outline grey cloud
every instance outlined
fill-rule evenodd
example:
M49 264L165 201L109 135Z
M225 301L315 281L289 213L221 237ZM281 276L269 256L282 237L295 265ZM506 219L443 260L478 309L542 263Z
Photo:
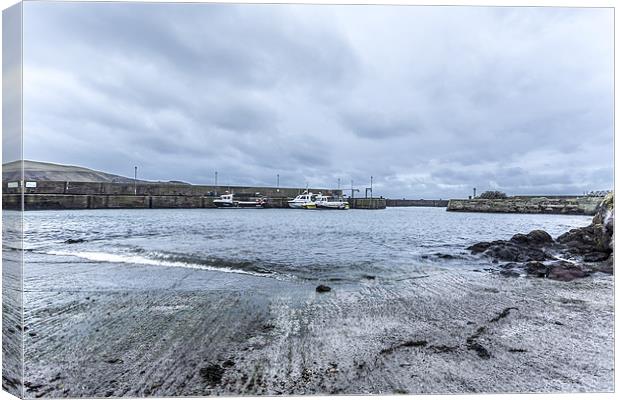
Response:
M2 35L3 39L2 43L3 93L2 111L3 115L2 126L2 158L4 163L17 160L22 158L21 111L21 80L22 76L21 51L20 45L21 41L20 24L22 17L22 7L19 3L3 11Z
M513 194L546 191L565 194L612 186L613 134L613 13L608 9L341 6L27 2L24 10L26 158L87 166L125 175L137 164L144 179L175 179L197 183L212 182L215 169L228 184L273 184L278 173L284 186L335 186L339 177L344 187L352 180L362 189L374 175L376 194L400 197L447 197L468 195L471 187L499 187Z
M386 138L397 136L410 135L418 133L420 129L412 115L408 118L397 116L392 116L373 110L344 113L343 117L346 128L352 131L355 135L366 138L382 140Z

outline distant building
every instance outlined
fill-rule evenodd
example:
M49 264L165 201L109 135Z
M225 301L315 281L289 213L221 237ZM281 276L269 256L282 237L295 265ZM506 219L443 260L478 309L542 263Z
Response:
M587 194L588 197L604 197L612 191L610 190L602 190L600 191L592 191Z

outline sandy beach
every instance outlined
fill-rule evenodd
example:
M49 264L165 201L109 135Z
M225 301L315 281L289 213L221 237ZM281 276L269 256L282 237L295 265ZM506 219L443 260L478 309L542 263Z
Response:
M307 282L284 282L269 278L227 273L146 266L111 265L103 271L97 263L72 263L62 278L49 279L55 268L31 259L32 275L37 277L26 291L26 396L31 397L167 396L393 393L550 392L613 391L613 276L599 274L569 283L529 278L508 278L485 271L437 269L420 276L387 283L376 278L357 284L333 284L330 293L315 293L315 284Z

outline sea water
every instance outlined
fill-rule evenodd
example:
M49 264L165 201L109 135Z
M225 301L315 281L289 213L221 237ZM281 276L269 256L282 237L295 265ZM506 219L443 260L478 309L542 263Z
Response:
M395 279L435 268L474 268L488 261L465 250L470 245L481 241L508 239L515 233L526 233L535 229L542 229L555 237L572 228L588 225L592 217L581 216L524 214L454 213L441 208L410 207L378 210L214 209L186 209L33 211L24 213L24 249L38 262L55 263L86 262L96 264L104 270L108 265L145 266L215 271L225 273L253 275L278 280L308 280L353 282L370 278Z

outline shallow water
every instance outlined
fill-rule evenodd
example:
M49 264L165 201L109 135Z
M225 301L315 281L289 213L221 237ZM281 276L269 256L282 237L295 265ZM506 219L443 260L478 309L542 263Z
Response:
M380 279L396 279L450 266L457 268L476 266L480 258L470 256L464 249L469 245L482 240L508 239L516 232L526 233L534 229L544 229L554 237L572 228L587 225L591 218L587 216L451 213L442 208L390 208L376 211L359 210L333 211L276 209L110 210L50 211L25 213L25 247L35 258L55 262L79 261L99 263L103 269L106 264L149 265L173 268L201 269L271 277L282 280L360 281L371 276ZM68 239L79 243L67 243Z

